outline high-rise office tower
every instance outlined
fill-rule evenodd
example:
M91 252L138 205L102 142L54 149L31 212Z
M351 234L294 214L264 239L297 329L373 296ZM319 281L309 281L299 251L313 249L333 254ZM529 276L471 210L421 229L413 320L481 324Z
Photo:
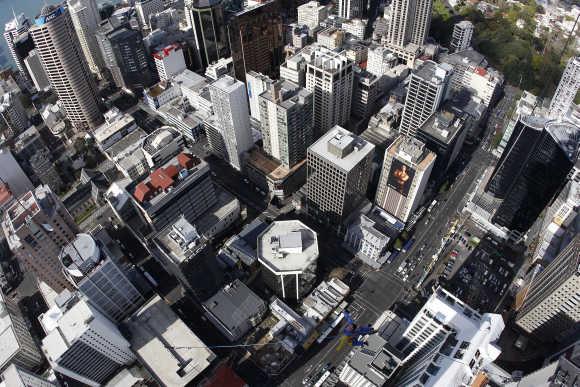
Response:
M265 152L277 160L289 170L306 157L306 151L312 140L313 118L313 102L312 93L289 81L278 81L270 86L270 89L260 95L260 105L262 139Z
M353 19L357 18L360 19L365 16L366 12L367 0L339 0L338 5L338 16L345 19Z
M456 52L464 50L470 47L473 35L474 29L474 25L470 21L464 20L459 22L454 25L450 46L452 52Z
M319 222L339 231L343 222L360 204L365 197L371 173L371 166L374 153L374 145L336 125L308 148L307 157L307 210L309 215Z
M436 155L428 149L423 142L412 137L401 135L386 150L375 200L376 205L382 208L405 223L422 201L423 194L435 163Z
M336 125L344 125L350 117L353 83L354 78L353 71L353 64L344 53L338 53L316 45L310 53L307 60L306 73L306 89L313 93L314 105L314 137L318 138Z
M404 134L415 136L418 130L439 107L443 101L446 95L450 77L453 70L451 66L447 64L438 64L432 61L426 61L412 73L401 121L399 131Z
M410 43L420 46L424 44L430 28L432 4L432 0L394 0L391 6L391 18L387 35L387 44L401 48Z
M62 6L49 5L42 8L41 12L30 30L43 66L68 118L77 130L82 131L95 128L103 122L103 117L99 110L96 85L93 79L74 28L72 20L68 10Z
M510 230L517 231L523 233L527 231L564 183L567 175L577 160L580 141L578 134L578 128L571 124L552 121L543 118L531 116L524 116L519 118L514 128L513 133L507 145L490 178L485 190L496 198L503 200L492 219L493 222Z
M62 299L64 295L58 299L60 309L44 315L42 322L47 335L42 341L42 348L52 368L56 371L86 385L95 387L103 385L122 367L133 363L136 359L129 342L125 339L115 324L84 299L78 299L76 295L68 294L69 299Z
M277 0L268 0L257 5L243 10L232 16L229 23L229 40L236 78L245 81L245 74L252 70L277 79L278 68L284 60L284 35L285 31L281 11L281 2Z
M306 25L309 29L313 30L319 26L320 22L324 21L329 15L329 7L321 4L317 1L310 1L305 4L298 7L297 9L298 25Z
M96 33L96 38L103 58L104 64L108 69L115 84L120 88L134 89L139 90L150 86L153 82L153 75L149 66L147 55L140 32L132 29L127 25L116 25L113 21L107 20L101 24Z
M246 74L246 86L248 95L250 111L251 118L259 122L261 118L260 115L260 95L264 92L270 88L270 86L276 82L269 77L265 75L258 73L254 71L251 71Z
M570 109L577 93L580 88L580 56L576 56L569 59L560 81L551 102L549 109L549 118L562 119Z
M42 365L44 360L40 351L32 336L25 320L18 306L15 301L8 298L0 290L0 338L2 345L0 352L0 372L4 371L12 364L28 370L33 370Z
M577 334L580 320L580 236L576 235L573 241L539 274L533 279L525 300L516 318L516 324L525 331L531 334L540 341L562 340L573 334Z
M135 7L139 23L140 23L141 29L150 29L150 16L158 13L164 11L164 4L163 0L135 0Z
M19 71L26 77L28 77L28 72L23 62L24 58L18 54L14 47L14 42L21 34L27 32L31 25L29 19L25 17L24 13L20 13L22 14L16 15L7 23L5 25L4 37L11 55Z
M93 235L81 233L70 243L62 249L59 259L63 266L65 275L69 280L89 301L95 307L113 321L119 322L128 317L146 301L137 288L130 280L126 268L127 262L122 262L124 257L119 249L102 228ZM100 234L105 234L100 238Z
M17 198L14 203L4 214L2 226L10 248L24 269L32 273L40 280L44 282L57 292L72 287L62 273L62 267L58 259L61 250L69 241L73 239L77 231L77 227L69 213L56 195L46 186L41 185Z
M101 20L98 8L95 0L67 0L68 9L84 55L90 70L95 74L100 76L104 66L102 57L96 41L95 34Z
M217 62L221 58L229 56L229 46L224 13L224 9L222 0L212 0L208 1L192 0L185 0L185 14L188 26L192 28L194 35L199 64L204 71L210 64Z
M250 127L248 102L244 83L229 76L225 76L210 84L210 93L214 111L224 139L227 156L229 162L236 170L242 170L242 154L250 149L253 145L253 140Z
M37 51L35 49L30 51L28 55L24 60L25 65L28 72L36 89L40 91L47 90L51 88L50 82L44 69Z
M25 130L29 127L29 121L25 110L20 100L20 93L15 91L10 91L2 96L0 100L0 114L8 130L12 135L16 135Z
M186 69L186 65L182 47L176 43L165 47L157 52L153 55L155 63L160 80L169 80L175 75Z

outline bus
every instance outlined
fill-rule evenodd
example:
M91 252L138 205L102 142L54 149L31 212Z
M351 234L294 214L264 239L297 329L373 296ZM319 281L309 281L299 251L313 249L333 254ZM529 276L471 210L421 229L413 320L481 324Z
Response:
M427 213L429 213L434 209L438 202L437 200L433 200L427 209Z
M410 249L414 243L415 242L415 238L411 238L404 244L401 251L404 253Z
M318 380L313 386L314 387L321 387L322 385L331 374L330 370L325 371L322 375Z

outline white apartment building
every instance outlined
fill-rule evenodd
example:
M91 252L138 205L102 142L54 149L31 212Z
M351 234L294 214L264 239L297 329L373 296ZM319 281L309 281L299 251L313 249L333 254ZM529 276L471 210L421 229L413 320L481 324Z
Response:
M315 138L319 137L336 125L344 125L350 117L354 75L352 62L342 53L338 53L323 47L315 47L307 59L306 76L306 89L313 93L314 103L314 132Z
M267 76L257 72L253 71L246 72L246 85L248 96L250 110L250 114L253 120L260 122L260 100L259 98L262 93L269 89L274 82L272 79Z
M369 48L368 52L367 61L367 66L366 70L370 73L380 78L388 72L392 68L396 66L398 61L397 57L387 47L383 46L378 46L373 48Z
M322 46L328 49L334 50L343 46L345 35L344 31L333 26L330 26L320 31L316 35L316 40L319 46Z
M474 31L474 26L469 20L464 20L459 22L454 25L450 47L452 52L456 52L464 50L470 47Z
M375 200L376 205L405 223L422 202L423 194L435 163L436 155L426 147L424 143L419 140L409 136L401 135L387 148L384 159Z
M48 334L42 341L42 349L49 363L54 370L86 385L96 387L102 385L109 379L123 366L133 363L136 359L129 342L125 339L115 324L83 299L77 300L70 294L66 304L61 307L56 305L41 317L43 327ZM61 301L64 295L60 295L57 303Z
M555 93L550 104L549 113L549 117L557 119L562 119L570 109L577 93L580 88L580 56L576 56L569 59Z
M164 9L164 4L163 0L136 0L135 3L135 7L141 28L150 28L150 16L162 12Z
M365 15L367 2L364 0L339 0L338 5L338 16L344 19L362 18Z
M99 26L101 20L98 8L95 0L67 0L68 7L74 27L76 32L83 52L88 65L91 71L99 76L104 68L104 63L95 35L96 31Z
M324 20L328 17L329 13L329 7L322 5L317 1L309 1L309 2L298 7L297 6L298 20L298 24L307 26L311 30L312 30L318 27L320 22Z
M412 72L399 131L403 134L415 136L417 131L438 108L446 97L449 80L454 69L448 64L438 64L429 60L424 62L414 71Z
M225 76L210 84L210 91L211 99L218 124L222 132L227 154L227 160L236 170L243 170L242 159L242 154L252 148L253 144L253 140L250 127L248 102L244 83L236 80L230 76Z
M156 52L153 56L158 74L161 81L165 81L169 80L174 76L180 73L186 69L185 59L181 45L174 43Z
M31 24L28 18L26 18L24 14L20 12L20 14L14 16L14 18L8 21L5 25L5 30L3 34L7 45L11 55L18 69L25 78L28 78L29 73L27 72L23 60L25 59L20 57L16 51L14 47L14 42L18 37L21 34L25 32L30 28Z
M367 25L367 20L357 18L357 19L348 20L342 23L341 28L344 32L353 36L358 39L363 40L365 37L365 33Z
M276 159L289 170L306 158L307 147L311 144L313 136L313 100L312 93L291 82L283 80L272 84L269 89L260 95L259 102L261 117L261 127L263 146L266 153Z

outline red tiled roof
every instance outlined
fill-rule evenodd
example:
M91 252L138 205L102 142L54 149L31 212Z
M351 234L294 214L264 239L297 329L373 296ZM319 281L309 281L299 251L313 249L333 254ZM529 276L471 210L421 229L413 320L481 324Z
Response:
M10 201L13 197L12 193L7 183L1 183L0 186L0 205L3 205Z
M174 185L174 179L168 174L164 168L159 168L152 173L151 172L150 179L151 185L156 189L165 190L170 187Z
M177 178L179 171L180 167L179 169L177 165L172 164L172 165L167 166L165 169L165 173L171 178L175 180Z
M485 76L487 74L487 70L481 67L477 67L475 70L475 74L476 73L481 76Z
M184 168L190 169L193 167L194 163L193 156L190 154L184 153L182 152L177 156L177 160L180 166Z
M225 364L221 364L216 370L214 374L203 387L243 387L247 386L246 382L239 376L235 372L232 368Z
M153 191L152 187L148 184L144 182L141 182L136 186L134 194L135 198L140 202L142 202L147 201L150 197L152 195Z

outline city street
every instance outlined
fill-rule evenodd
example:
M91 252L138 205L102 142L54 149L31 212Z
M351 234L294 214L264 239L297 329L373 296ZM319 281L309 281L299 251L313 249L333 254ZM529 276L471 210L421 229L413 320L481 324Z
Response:
M476 180L494 160L489 147L496 125L506 121L505 115L510 111L516 94L515 89L511 88L491 112L489 120L483 133L481 142L470 155L468 150L460 155L456 165L461 163L461 157L468 161L452 183L447 191L439 193L435 198L439 204L429 215L430 220L426 222L425 217L418 220L413 236L416 240L412 247L405 253L401 253L393 262L386 264L379 270L371 270L367 267L358 272L363 281L358 288L351 293L349 310L354 313L360 325L374 322L381 313L399 302L411 302L417 293L413 288L424 272L424 268L441 245L441 239L446 235L453 220L459 219L461 210L465 204L469 193L474 187ZM336 348L340 333L345 325L341 323L330 336L335 336L320 345L312 347L306 355L290 366L290 373L281 385L286 386L296 386L301 384L305 376L312 374L326 363L330 363L335 367L339 365L350 350L348 346L337 352ZM397 275L397 269L402 262L412 257L419 257L416 267L404 283ZM430 283L424 282L421 286L426 287Z

